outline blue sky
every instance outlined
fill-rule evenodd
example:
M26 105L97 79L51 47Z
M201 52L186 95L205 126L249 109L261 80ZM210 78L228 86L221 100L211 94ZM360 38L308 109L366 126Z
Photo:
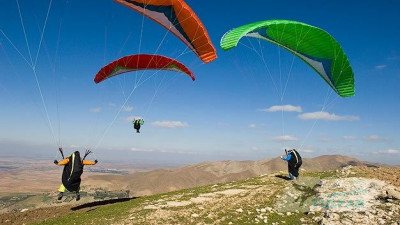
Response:
M400 29L397 1L254 1L250 4L222 0L214 1L186 1L205 25L217 51L218 59L205 65L178 39L154 22L127 8L112 1L36 1L0 1L0 79L0 156L55 157L59 144L68 151L92 148L100 160L156 160L162 163L233 159L237 160L258 159L280 156L285 148L297 148L306 158L327 154L342 154L369 161L399 164L400 151L398 114L400 109L398 85L400 78L400 47L398 40ZM220 38L226 31L244 24L267 19L286 19L304 22L325 29L341 44L349 59L355 74L356 96L349 98L338 98L316 73L300 60L268 43L244 38L238 47L226 52L219 47ZM93 83L94 76L102 66L120 57L139 53L156 53L177 59L190 68L197 78L194 83L187 76L174 72L134 72L115 77L98 84ZM286 92L281 103L270 77L279 85L280 75L284 81L288 79ZM144 117L145 123L140 134L136 134L129 120L136 116ZM150 77L144 84L139 86L128 99L137 78ZM263 59L273 74L268 75ZM287 104L284 112L275 109Z

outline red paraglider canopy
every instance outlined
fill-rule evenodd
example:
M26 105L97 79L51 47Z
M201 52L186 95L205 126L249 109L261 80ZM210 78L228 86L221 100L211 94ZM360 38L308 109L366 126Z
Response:
M123 57L110 63L102 68L95 76L94 81L96 83L102 82L104 80L122 73L140 70L147 70L151 69L156 70L167 70L181 72L186 74L190 76L194 82L195 78L193 73L185 66L181 63L173 59L163 56L159 55L143 54L139 54L135 55L131 55Z

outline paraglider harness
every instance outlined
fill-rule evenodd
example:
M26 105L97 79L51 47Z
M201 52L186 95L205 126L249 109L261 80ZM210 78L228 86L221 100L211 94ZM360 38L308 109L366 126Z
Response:
M286 156L288 156L288 153L291 154L293 153L294 157L295 155L296 161L294 166L301 166L302 162L302 159L298 152L294 149L293 150L289 150L289 152L285 149Z
M132 122L134 125L134 129L136 129L136 132L139 133L140 133L141 124L142 125L144 124L144 120L142 119L136 119Z
M288 168L290 173L296 177L298 177L298 171L302 164L302 159L300 155L295 149L287 151L285 148L286 155L291 154L291 157L289 161L288 162Z
M81 176L83 172L83 160L91 153L93 153L91 151L87 149L83 158L84 159L81 159L79 151L75 151L74 153L67 157L68 159L69 157L69 161L64 167L62 177L62 182L65 188L69 191L79 191L81 180ZM62 148L58 148L63 158L64 160L64 156Z

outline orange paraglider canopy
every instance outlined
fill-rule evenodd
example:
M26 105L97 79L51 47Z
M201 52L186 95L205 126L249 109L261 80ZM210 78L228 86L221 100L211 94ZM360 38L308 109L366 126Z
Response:
M113 0L132 9L151 19L167 29L185 43L190 49L196 53L203 62L207 63L212 61L217 58L216 51L203 24L190 7L182 0Z

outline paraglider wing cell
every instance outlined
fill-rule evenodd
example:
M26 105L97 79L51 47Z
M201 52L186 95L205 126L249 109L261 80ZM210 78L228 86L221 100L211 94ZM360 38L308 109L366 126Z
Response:
M190 7L182 0L113 0L132 9L153 20L171 32L181 40L194 52L198 55L203 62L207 63L212 61L217 58L215 49L204 26L200 20Z
M334 91L342 97L354 96L354 75L348 59L338 42L329 34L325 31L321 29L304 23L287 20L268 20L245 25L228 31L222 38L220 44L222 49L227 50L236 47L241 38L245 36L257 38L264 40L277 45L287 50L295 55L305 62L323 78Z
M163 56L159 55L139 54L137 55L132 55L123 57L110 63L102 68L95 76L94 81L96 83L102 82L104 80L122 73L139 70L146 70L150 69L157 70L168 70L180 72L184 73L190 76L193 81L195 80L193 73L185 66L181 63L173 59Z

